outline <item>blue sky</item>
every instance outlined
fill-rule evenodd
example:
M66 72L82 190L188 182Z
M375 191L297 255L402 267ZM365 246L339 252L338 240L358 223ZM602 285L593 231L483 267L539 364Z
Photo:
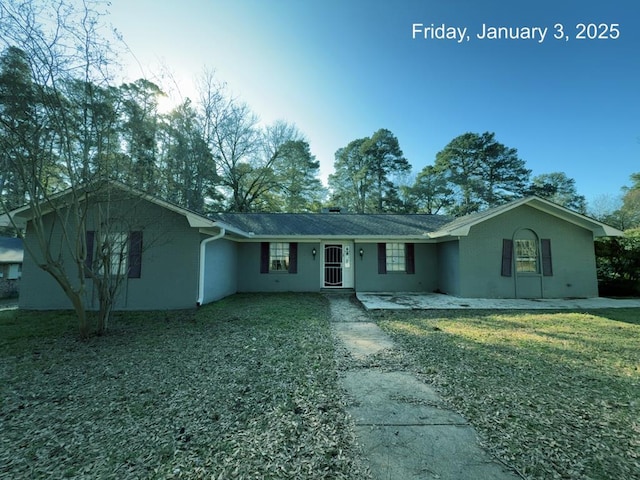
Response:
M206 66L268 124L280 118L296 124L306 137L321 166L323 180L333 170L334 152L354 139L371 135L381 127L394 132L415 173L434 161L436 153L464 132L495 132L498 141L517 150L534 174L562 171L576 180L578 191L590 200L604 194L617 195L631 174L640 170L640 4L637 0L581 1L573 0L402 0L398 1L364 0L112 0L109 20L120 31L135 57L124 55L128 79L159 76L163 68L171 72L175 82L157 78L167 89L178 86L181 95L194 97L194 82ZM483 25L499 27L548 27L545 40L479 40ZM466 28L470 41L412 38L413 24ZM578 24L618 24L619 39L576 39ZM553 38L559 22L570 40Z

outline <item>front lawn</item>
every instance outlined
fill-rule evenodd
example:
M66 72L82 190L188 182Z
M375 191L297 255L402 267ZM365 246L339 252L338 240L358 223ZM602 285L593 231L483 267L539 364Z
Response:
M410 354L426 381L432 382L450 404L467 417L480 433L487 448L506 463L515 467L525 478L538 479L568 478L573 479L640 479L640 310L602 310L595 313L549 313L421 312L380 314L379 323Z
M158 312L117 314L110 334L84 342L78 340L76 322L70 313L0 311L0 478L220 478L368 478L354 443L353 427L343 405L337 381L327 301L319 295L237 295L193 312Z

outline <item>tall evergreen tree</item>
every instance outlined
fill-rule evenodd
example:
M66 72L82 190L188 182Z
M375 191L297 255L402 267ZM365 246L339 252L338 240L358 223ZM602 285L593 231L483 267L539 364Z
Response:
M410 205L409 210L421 213L434 214L440 213L452 205L454 192L443 173L431 165L427 165L418 174L413 185L408 190L407 194Z
M335 154L334 173L329 175L328 182L331 193L331 201L335 204L357 213L365 213L368 209L370 201L369 193L374 183L373 173L362 151L362 146L367 138L353 140L345 147L338 149Z
M128 161L127 176L126 181L133 186L148 191L153 191L159 184L157 167L159 127L158 98L164 94L158 85L145 79L141 79L121 86L123 119L123 143Z
M25 204L27 191L26 179L20 177L22 170L16 166L37 161L37 156L41 146L38 140L43 132L37 121L39 110L36 94L37 85L32 82L28 55L22 50L13 46L6 49L0 57L0 193L3 198L4 206L9 209Z
M375 211L380 212L390 211L397 205L398 193L398 186L391 181L391 176L409 172L411 168L410 164L404 157L398 141L391 131L384 129L378 129L371 138L366 139L361 148L372 174L374 182L373 194L375 201Z
M214 189L216 181L215 168L212 155L204 138L202 127L198 116L189 99L188 99L168 114L163 125L164 135L160 143L163 170L159 173L166 199L182 206L198 212L206 211L206 199L214 201L219 199Z
M311 154L308 142L301 140L287 141L282 145L279 160L274 163L274 172L278 188L275 197L276 208L280 206L279 210L293 213L318 211L323 198L323 186L318 176L319 170L319 161Z
M563 172L552 172L554 173L543 174L535 176L528 187L527 193L545 198L558 204L581 213L586 213L586 200L584 196L578 194L574 179L570 178Z
M411 169L408 161L404 158L397 139L389 130L380 129L371 137L353 140L345 147L339 149L335 154L334 173L329 176L329 186L332 193L332 201L359 213L379 213L399 208L399 200L398 187L392 180L394 175L405 173Z
M441 151L436 155L435 168L444 173L448 181L456 190L456 199L454 204L449 207L450 212L456 215L463 215L501 204L524 193L531 171L526 169L524 161L518 157L515 149L506 147L495 140L495 134L486 132L484 134L466 133L455 138Z

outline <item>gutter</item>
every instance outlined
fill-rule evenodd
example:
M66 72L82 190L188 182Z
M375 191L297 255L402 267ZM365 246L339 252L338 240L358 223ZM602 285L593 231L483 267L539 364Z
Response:
M199 272L198 291L198 295L196 303L196 306L199 307L202 305L204 294L205 261L206 244L210 243L223 237L226 233L226 228L220 227L219 233L211 237L204 239L200 244Z

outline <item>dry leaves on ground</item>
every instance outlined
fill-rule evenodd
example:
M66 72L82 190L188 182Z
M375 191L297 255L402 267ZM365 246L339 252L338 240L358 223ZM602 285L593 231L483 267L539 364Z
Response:
M414 313L382 315L379 322L413 358L448 402L470 420L484 438L485 446L506 463L515 466L525 478L538 479L567 478L582 479L640 478L640 352L640 329L637 310L600 312L599 316L579 313L493 314L484 312L456 313Z
M120 314L109 335L81 343L76 337L72 319L61 320L59 315L14 313L22 324L19 329L14 318L0 316L0 327L6 341L0 343L0 477L29 478L265 478L334 479L367 478L337 383L333 340L329 331L327 302L318 295L238 295L194 312L175 313ZM50 321L69 323L64 333L38 332L41 324ZM22 334L8 335L16 329L32 333L30 337ZM25 322L32 322L32 329L24 329Z

